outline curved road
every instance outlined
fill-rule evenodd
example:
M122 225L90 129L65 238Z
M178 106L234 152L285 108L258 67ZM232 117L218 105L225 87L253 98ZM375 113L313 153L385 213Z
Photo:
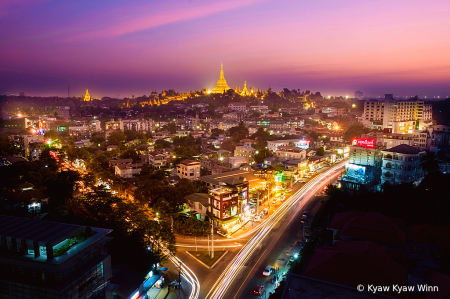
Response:
M228 265L222 272L205 298L211 299L230 298L239 298L244 290L250 276L256 270L255 267L262 258L268 254L286 229L298 213L304 207L317 191L321 189L331 179L337 175L339 170L344 167L346 162L342 162L313 178L287 200L271 215L260 225L256 228L252 230L252 235L249 240L235 256Z

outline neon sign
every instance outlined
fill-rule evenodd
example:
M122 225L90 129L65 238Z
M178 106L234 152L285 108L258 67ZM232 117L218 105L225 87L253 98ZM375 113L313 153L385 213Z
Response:
M375 140L373 139L363 139L353 138L352 141L352 145L355 145L368 148L374 148L375 146Z

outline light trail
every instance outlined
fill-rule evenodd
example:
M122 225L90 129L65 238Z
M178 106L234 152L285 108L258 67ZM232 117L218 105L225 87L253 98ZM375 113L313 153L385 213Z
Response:
M183 263L182 263L180 259L176 257L167 249L163 246L159 246L163 249L162 250L173 264L180 267L181 269L181 275L183 275L191 286L191 293L189 297L189 299L197 299L199 296L200 288L200 284L194 272L188 267Z
M336 165L325 172L313 178L281 205L273 214L269 216L265 222L261 224L261 228L258 228L256 233L239 252L233 259L217 280L205 298L212 299L222 299L233 281L238 275L240 271L255 252L262 250L261 242L268 236L271 231L286 215L295 205L299 205L295 208L301 209L313 195L327 183L329 179L336 175L336 171L343 167L348 162L341 162L340 164Z

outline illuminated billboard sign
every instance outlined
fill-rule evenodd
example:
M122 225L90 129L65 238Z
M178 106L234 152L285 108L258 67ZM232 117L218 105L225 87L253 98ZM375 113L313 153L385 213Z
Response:
M310 145L310 140L306 139L305 140L301 140L297 142L296 146L299 148L304 149L309 149Z
M361 179L363 179L365 175L366 169L366 167L352 164L348 164L345 168L345 175L351 177Z
M353 138L352 141L352 145L355 145L368 148L374 148L375 146L375 140L373 139L363 139Z

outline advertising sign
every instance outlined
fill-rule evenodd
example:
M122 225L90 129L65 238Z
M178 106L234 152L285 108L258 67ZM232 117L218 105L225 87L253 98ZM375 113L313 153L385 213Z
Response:
M298 142L297 143L297 147L303 149L309 149L310 145L310 140L306 139L305 140L301 140Z
M366 169L366 167L352 164L348 164L345 168L345 175L351 177L359 179L363 179L365 175Z
M353 138L352 141L352 145L355 145L368 148L374 148L375 146L375 140L373 139L363 139Z

